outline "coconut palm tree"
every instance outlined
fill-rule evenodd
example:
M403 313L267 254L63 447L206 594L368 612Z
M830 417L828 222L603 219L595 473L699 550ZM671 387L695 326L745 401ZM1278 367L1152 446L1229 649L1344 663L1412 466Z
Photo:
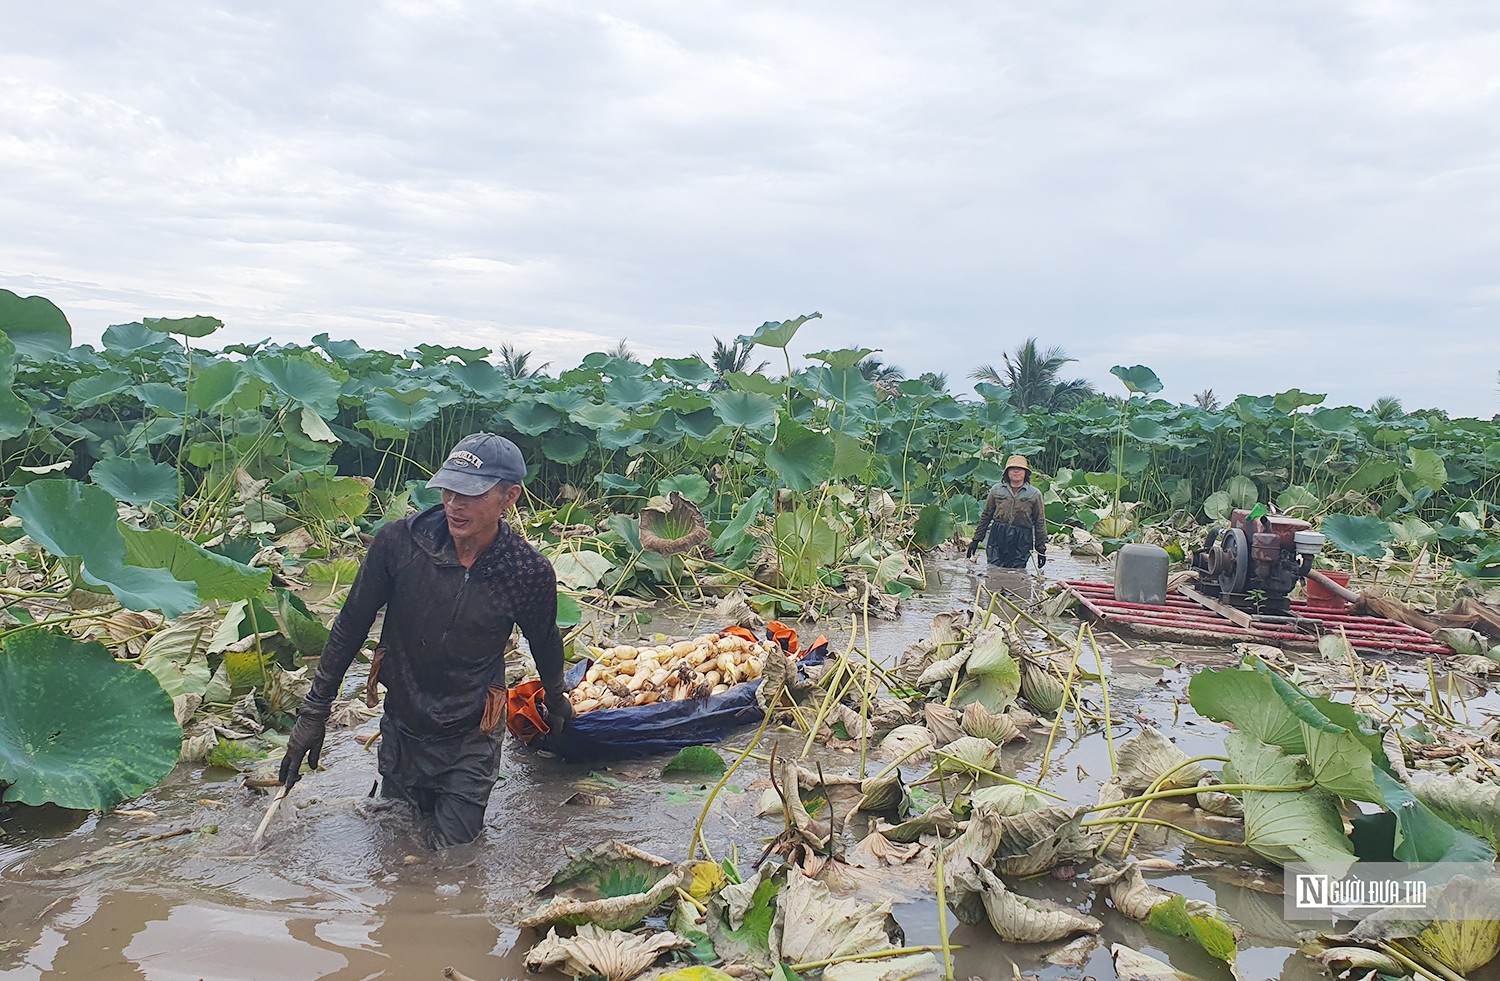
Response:
M940 394L947 394L949 381L946 372L924 372L919 376L919 380L925 382L936 392Z
M497 354L500 362L498 366L501 375L512 380L516 380L541 376L551 362L546 362L533 368L528 364L533 352L518 350L513 344L503 343L499 347Z
M878 386L882 384L892 385L905 379L904 371L898 366L884 363L880 360L873 357L867 357L858 363L857 367L864 379Z
M749 367L751 351L755 344L737 339L727 344L715 335L712 355L706 358L701 355L695 355L710 365L719 378L710 385L710 390L722 390L728 386L724 376L733 372L758 374L768 367L769 361L762 361L753 368Z
M1003 370L997 370L992 364L981 364L968 374L971 379L1009 388L1011 405L1020 410L1037 409L1055 411L1070 408L1096 393L1091 383L1084 379L1058 380L1059 371L1067 364L1075 361L1059 345L1038 351L1037 340L1033 337L1026 340L1014 353L1003 353Z
M627 338L622 338L613 346L607 349L604 353L608 356L619 360L639 363L639 358L635 352L629 347Z
M1221 408L1221 402L1211 387L1193 395L1193 400L1195 405L1202 409L1213 411Z
M1376 399L1369 410L1376 419L1383 422L1395 421L1405 414L1400 398L1393 396L1383 396Z

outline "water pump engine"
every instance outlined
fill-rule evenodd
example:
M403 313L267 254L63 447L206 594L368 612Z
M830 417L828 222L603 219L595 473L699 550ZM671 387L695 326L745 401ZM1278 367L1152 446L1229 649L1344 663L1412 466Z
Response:
M1252 518L1250 510L1238 509L1232 512L1228 528L1211 528L1202 547L1193 553L1192 564L1198 574L1200 591L1235 606L1276 615L1290 614L1290 594L1300 580L1305 579L1325 541L1324 535L1314 531L1309 522L1281 515L1267 514Z

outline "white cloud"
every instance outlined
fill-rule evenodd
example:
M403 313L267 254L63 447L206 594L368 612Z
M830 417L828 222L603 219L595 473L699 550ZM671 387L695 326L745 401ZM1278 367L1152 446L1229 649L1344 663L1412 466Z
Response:
M441 335L452 343L522 343L559 364L625 336L645 355L687 353L771 320L822 309L793 353L843 344L875 347L910 373L945 370L954 381L1032 335L1077 355L1076 371L1112 391L1111 364L1151 363L1177 399L1210 385L1222 394L1304 388L1362 405L1383 394L1487 416L1496 410L1500 165L1500 14L1489 4L1353 0L1340 5L1127 3L868 5L469 2L120 8L88 0L11 11L0 60L0 283L57 300L85 338L112 322L207 312L229 321L226 339L302 339L323 330L398 349Z

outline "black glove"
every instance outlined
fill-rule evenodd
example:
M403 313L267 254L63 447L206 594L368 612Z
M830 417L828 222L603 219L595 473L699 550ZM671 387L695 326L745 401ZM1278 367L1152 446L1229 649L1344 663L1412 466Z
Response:
M1038 571L1044 568L1047 560L1046 553L1043 551L1038 551L1036 555L1036 564Z
M300 769L305 758L312 769L318 767L325 737L327 721L331 710L331 702L315 701L310 697L305 699L299 711L298 718L290 735L280 769L280 782L289 789L301 777Z
M571 723L575 716L574 708L564 692L556 695L548 694L543 704L547 716L546 720L551 735L558 735Z
M972 559L975 555L979 546L979 540L977 537L971 541L966 551L966 557Z

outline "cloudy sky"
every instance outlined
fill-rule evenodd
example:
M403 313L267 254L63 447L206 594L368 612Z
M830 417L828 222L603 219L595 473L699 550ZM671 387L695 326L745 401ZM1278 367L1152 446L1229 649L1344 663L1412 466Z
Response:
M968 371L1035 336L1078 357L1072 371L1118 393L1110 365L1144 363L1159 371L1171 399L1299 389L1329 393L1328 404L1367 404L1381 394L1487 418L1500 409L1500 6L1488 1L1338 0L904 3L414 0L234 3L8 3L0 62L0 287L49 296L68 313L80 341L142 316L218 315L229 324L221 340L304 340L321 331L396 351L424 341L493 346L508 340L562 366L625 337L642 356L681 355L772 321L819 309L792 352L866 345L908 372L945 371L964 390Z

